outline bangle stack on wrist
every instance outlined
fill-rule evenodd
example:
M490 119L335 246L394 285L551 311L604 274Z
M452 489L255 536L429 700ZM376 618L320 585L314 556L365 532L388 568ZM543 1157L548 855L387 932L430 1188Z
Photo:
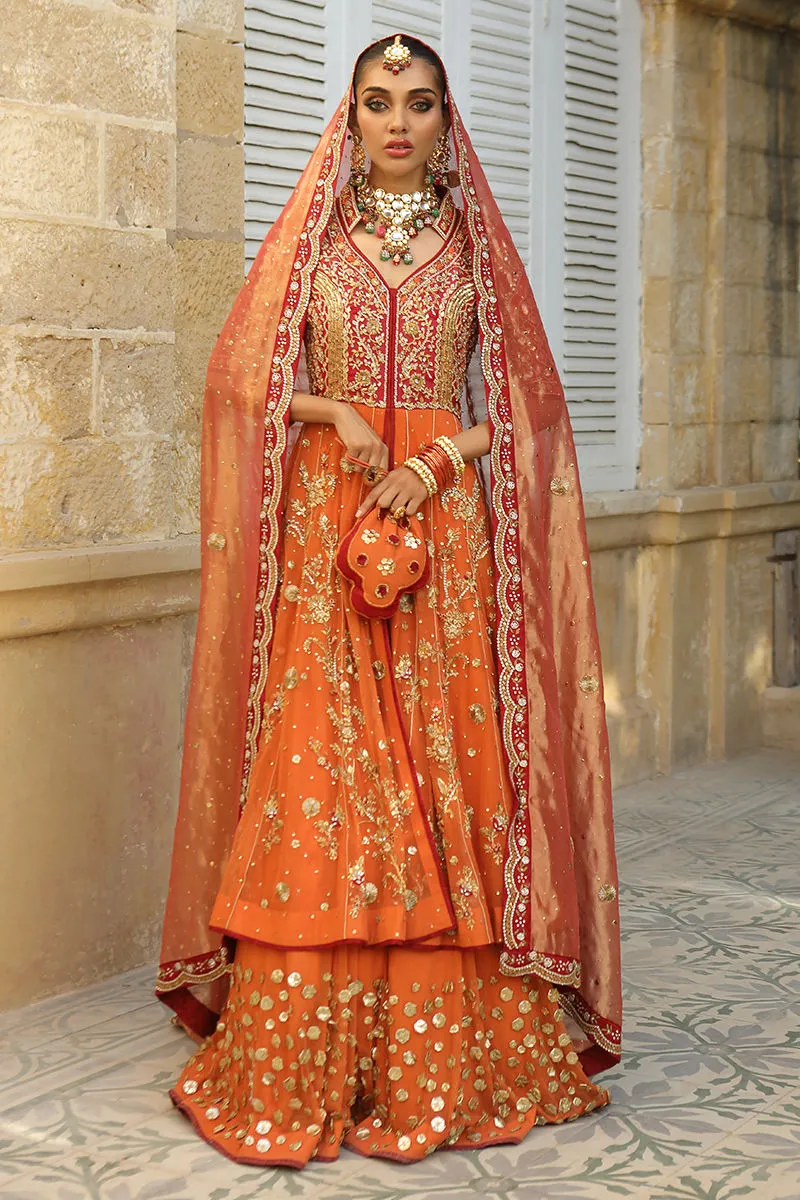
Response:
M432 444L421 447L417 454L406 461L404 465L418 474L425 484L429 497L444 490L463 476L465 465L463 457L454 443L449 437L439 436Z

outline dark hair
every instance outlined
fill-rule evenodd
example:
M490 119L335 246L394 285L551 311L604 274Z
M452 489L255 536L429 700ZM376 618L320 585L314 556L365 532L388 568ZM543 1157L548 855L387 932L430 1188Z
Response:
M438 84L441 90L443 104L445 96L445 80L441 61L436 53L425 44L413 37L403 35L402 44L408 47L414 57L421 59L430 65L434 69ZM385 48L394 41L394 34L382 39L362 52L356 62L354 74L354 89L356 89L365 67L375 61L382 61Z

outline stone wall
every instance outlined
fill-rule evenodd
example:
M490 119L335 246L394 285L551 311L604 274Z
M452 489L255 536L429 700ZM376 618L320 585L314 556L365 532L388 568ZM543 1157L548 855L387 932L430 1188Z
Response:
M10 0L0 38L0 225L2 229L0 464L0 739L0 952L15 968L0 979L0 1009L154 959L157 951L177 787L184 699L198 595L197 513L200 403L208 354L242 277L242 7L237 0ZM586 497L616 784L758 746L764 711L774 740L790 743L800 712L771 683L772 583L768 559L775 530L800 527L800 484L797 479L797 221L800 180L797 109L800 74L796 5L787 0L643 0L642 449L637 490Z
M154 959L157 950L174 815L184 697L196 605L200 400L208 354L243 276L242 7L233 0L127 0L10 0L0 32L0 389L0 548L10 554L0 560L0 780L0 905L4 913L1 951L15 969L0 979L0 1008Z

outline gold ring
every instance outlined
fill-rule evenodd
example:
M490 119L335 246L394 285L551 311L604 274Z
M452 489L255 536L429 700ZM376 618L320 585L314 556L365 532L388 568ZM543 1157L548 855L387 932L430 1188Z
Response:
M405 517L405 505L399 505L391 511L391 515L392 519L398 522Z

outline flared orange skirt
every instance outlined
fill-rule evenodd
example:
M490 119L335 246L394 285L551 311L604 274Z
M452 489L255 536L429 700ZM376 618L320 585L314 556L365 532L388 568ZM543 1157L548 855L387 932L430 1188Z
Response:
M499 974L505 841L513 800L502 753L492 644L494 605L489 519L475 469L469 464L462 483L430 501L412 533L426 538L433 566L429 585L405 599L390 621L364 619L351 606L334 557L368 485L343 466L344 448L330 425L302 428L288 464L282 574L264 705L262 734L248 796L210 923L238 941L231 990L216 1030L191 1059L170 1095L207 1140L238 1161L302 1167L310 1158L335 1158L342 1146L403 1161L419 1158L442 1145L469 1147L521 1140L532 1124L569 1120L608 1102L609 1093L586 1078L563 1021L557 992L532 976L506 977ZM399 409L394 415L395 463L438 435L459 432L460 420L445 409ZM355 405L383 436L386 410Z

